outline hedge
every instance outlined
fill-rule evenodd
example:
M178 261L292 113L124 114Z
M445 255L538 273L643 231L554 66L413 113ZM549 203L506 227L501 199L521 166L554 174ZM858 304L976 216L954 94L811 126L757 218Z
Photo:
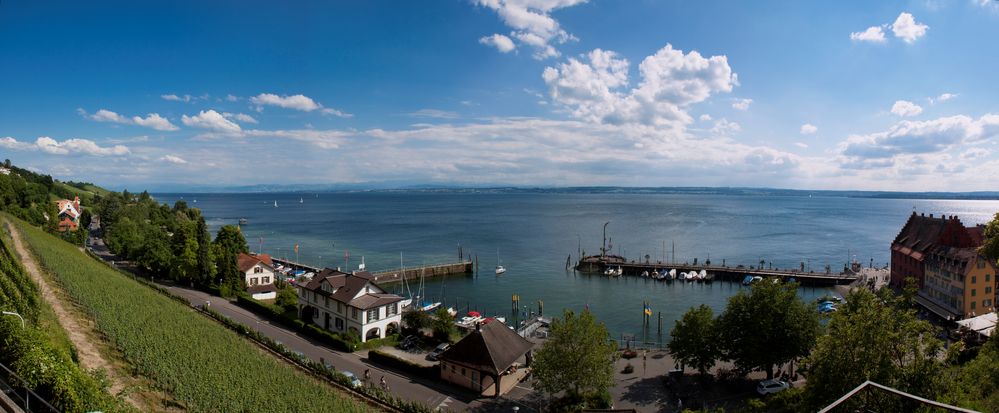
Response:
M412 362L378 350L369 350L368 359L373 363L380 364L400 371L406 373L430 379L437 379L439 376L439 365L430 366L426 366Z

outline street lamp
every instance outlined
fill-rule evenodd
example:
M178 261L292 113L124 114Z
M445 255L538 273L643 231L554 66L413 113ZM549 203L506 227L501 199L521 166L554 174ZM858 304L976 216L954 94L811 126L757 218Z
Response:
M19 318L22 324L22 329L25 328L25 321L21 315L15 312L3 311L2 314L5 315L10 315L15 316Z

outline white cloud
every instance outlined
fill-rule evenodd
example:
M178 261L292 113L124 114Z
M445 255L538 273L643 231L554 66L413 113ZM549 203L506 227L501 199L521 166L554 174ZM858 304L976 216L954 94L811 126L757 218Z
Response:
M884 32L881 26L872 26L861 32L852 32L850 35L850 40L859 41L879 43L884 43L886 39Z
M212 109L205 111L200 111L198 115L190 116L182 115L182 123L188 126L206 129L221 132L239 132L241 129L239 125L227 119L222 115Z
M561 28L558 22L551 16L551 12L558 9L569 7L585 2L587 0L475 0L476 4L494 10L505 24L513 30L506 39L512 42L511 36L523 44L531 46L535 49L534 58L541 59L559 56L559 52L553 47L552 43L561 44L576 38ZM480 43L493 45L500 51L505 51L494 43L484 43L480 38Z
M682 127L693 120L686 110L689 105L703 101L714 93L729 92L738 84L736 74L732 72L725 56L702 57L696 50L686 54L668 44L655 54L645 58L639 66L641 81L635 88L624 90L628 85L628 60L618 57L615 52L596 49L585 55L584 62L571 57L567 62L544 69L543 77L553 101L569 109L574 117L590 121L614 124L635 123L664 126Z
M912 102L904 100L897 100L893 105L891 109L891 113L901 117L909 117L918 115L922 113L923 109L918 105Z
M354 115L331 108L324 108L324 106L311 98L301 94L293 95L289 96L285 95L280 96L275 94L267 93L262 93L258 95L250 98L250 102L256 105L259 112L263 106L274 106L307 112L311 112L317 110L324 114L333 115L345 118L349 118Z
M810 135L815 133L819 130L816 126L809 123L808 123L801 125L801 126L799 131L801 135Z
M258 122L256 119L249 115L242 113L237 113L235 114L226 112L221 115L227 119L234 119L239 122L257 124Z
M16 150L29 150L33 151L37 150L50 154L58 155L79 154L97 156L121 156L129 154L130 150L126 146L118 145L103 147L93 141L86 139L70 139L60 142L48 137L38 137L34 143L21 142L11 137L0 138L0 146Z
M730 136L736 133L741 131L741 127L738 123L729 121L725 117L715 122L711 130L712 134L720 136Z
M912 14L906 12L902 12L891 26L893 32L896 38L900 38L907 43L912 43L919 38L924 36L929 27L924 24L916 22Z
M492 46L502 53L506 53L515 50L516 46L510 38L501 34L493 34L493 35L480 38L479 43Z
M165 100L172 101L190 102L192 100L192 96L188 95L179 96L175 94L165 94L160 97Z
M809 147L809 145L805 143L801 142L796 142L793 144L799 147L804 149Z
M250 98L251 102L259 106L268 105L308 112L320 109L322 106L312 99L301 94L286 96L279 96L275 94L263 93Z
M960 158L967 160L971 160L984 158L990 155L992 152L984 148L978 147L974 147L976 148L971 148L965 151L960 154Z
M323 108L321 111L322 114L337 116L343 118L351 118L355 115L348 113L336 109L330 108Z
M102 109L91 115L82 109L77 109L80 115L95 121L102 122L110 122L114 123L136 125L150 128L162 131L175 131L180 129L165 118L156 113L150 113L144 118L140 116L135 116L128 118L110 110Z
M901 160L910 159L904 157L914 155L937 154L958 149L964 146L994 140L999 134L999 114L987 114L977 119L962 115L947 117L924 121L902 121L894 125L886 131L862 135L852 135L838 145L837 151L841 156L841 162L848 167L859 168L885 167L894 165Z
M930 104L933 104L941 102L945 102L960 96L957 94L948 93L944 93L936 97L932 97L926 98Z
M179 165L187 164L188 162L182 158L179 157L174 155L165 155L160 158L160 161L166 162Z
M228 94L225 99L229 102L235 102L239 100L239 97L235 96L231 94Z
M736 99L732 104L732 108L742 111L746 111L753 102L753 99L747 99Z
M409 114L410 116L415 117L429 118L448 119L454 119L459 117L459 114L455 112L441 110L435 109L421 109L416 111Z
M132 118L132 122L137 125L151 128L156 130L167 131L175 131L179 129L178 127L174 125L165 118L156 113L149 113L145 119L139 116L135 116Z
M708 114L701 114L699 118L700 121L711 121L712 119L712 117Z

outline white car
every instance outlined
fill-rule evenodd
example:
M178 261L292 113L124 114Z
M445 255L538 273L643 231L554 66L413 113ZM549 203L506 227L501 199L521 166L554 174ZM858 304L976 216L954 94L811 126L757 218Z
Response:
M348 371L342 371L341 374L347 377L347 378L351 384L352 387L356 388L360 388L363 384L360 379L357 378L352 372Z
M776 393L787 389L791 386L786 382L775 379L760 381L756 389L757 393L763 396L770 394Z

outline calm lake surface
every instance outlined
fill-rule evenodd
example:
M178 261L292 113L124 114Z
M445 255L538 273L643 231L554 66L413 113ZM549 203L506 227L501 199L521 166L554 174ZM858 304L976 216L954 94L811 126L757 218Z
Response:
M294 245L299 244L298 260L315 266L355 268L363 256L369 271L398 269L401 255L406 266L457 261L459 244L466 255L477 257L481 271L478 275L426 282L424 295L462 310L469 308L491 315L511 316L511 295L520 294L522 304L536 311L537 300L543 300L546 315L559 314L564 307L578 311L587 305L617 338L623 332L656 339L656 321L646 333L642 329L642 301L649 300L655 313L662 312L664 336L687 308L704 303L721 312L729 297L743 288L737 283L718 281L710 284L664 283L629 277L609 278L564 270L567 255L576 261L578 248L590 255L599 252L603 223L609 221L608 232L614 251L633 259L670 260L674 243L677 262L709 259L714 263L756 265L761 259L778 268L799 268L801 261L818 273L828 264L837 272L851 257L867 265L884 266L888 262L890 244L912 211L959 216L966 225L985 223L999 210L999 201L875 199L836 197L665 194L594 194L434 192L405 192L201 194L156 194L158 200L171 205L180 198L201 209L213 234L220 226L248 219L243 229L251 249L295 260ZM801 288L800 295L809 300L829 292L822 288ZM497 257L508 270L503 276L493 275Z

